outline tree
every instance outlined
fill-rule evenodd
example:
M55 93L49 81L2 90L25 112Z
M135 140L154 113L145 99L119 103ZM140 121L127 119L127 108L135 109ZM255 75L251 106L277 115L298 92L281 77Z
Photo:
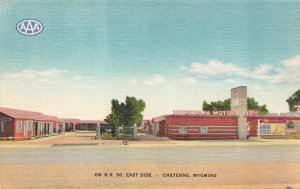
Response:
M266 104L262 105L258 105L260 104L253 98L247 97L247 109L250 110L257 110L259 115L266 115L270 112L269 111L267 108Z
M139 125L138 126L142 124L143 118L142 112L144 111L145 107L146 106L144 101L140 99L139 100L134 97L130 97L126 96L125 102L120 102L116 99L112 99L111 103L112 103L111 113L108 115L106 119L109 126L107 127L113 127L117 128L121 126L124 126L125 131L128 132L130 131L130 127L134 125L135 124ZM113 130L117 132L117 129Z
M209 103L205 100L203 102L202 106L202 110L211 112L212 113L214 111L229 111L230 109L230 107L231 99L229 98L222 101L221 100ZM269 112L266 105L259 105L259 103L253 98L248 97L247 100L247 104L248 110L257 110L260 116L261 115L265 115L269 113Z
M128 97L127 95L126 99L125 104L126 102L125 109L125 118L129 119L127 120L126 120L127 125L131 125L131 126L135 124L140 125L142 124L143 118L142 112L144 111L145 107L145 103L144 101L140 99L138 100L134 97Z
M108 125L108 129L112 130L111 131L112 136L116 136L114 135L118 132L118 128L120 127L120 124L119 119L118 119L116 114L114 114L116 113L112 111L112 113L107 116L105 120L106 121Z
M211 111L209 112L218 111L229 111L230 109L230 98L228 99L223 100L225 101L218 100L220 101L211 102L210 104L205 100L203 101L202 108L205 111Z
M289 97L286 101L288 103L289 107L289 111L296 111L295 105L300 105L300 89L299 89L290 96Z

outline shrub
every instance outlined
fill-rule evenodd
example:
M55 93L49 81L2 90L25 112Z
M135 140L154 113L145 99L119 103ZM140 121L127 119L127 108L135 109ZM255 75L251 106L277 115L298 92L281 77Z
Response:
M102 134L101 137L101 139L105 140L109 140L113 139L113 136L110 134Z
M294 127L294 122L292 121L288 121L287 126L288 129L293 129Z

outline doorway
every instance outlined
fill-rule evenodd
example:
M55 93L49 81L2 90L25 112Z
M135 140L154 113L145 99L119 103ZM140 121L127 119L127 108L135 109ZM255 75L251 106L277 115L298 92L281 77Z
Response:
M38 122L34 122L34 134L33 132L34 136L36 136L38 135Z

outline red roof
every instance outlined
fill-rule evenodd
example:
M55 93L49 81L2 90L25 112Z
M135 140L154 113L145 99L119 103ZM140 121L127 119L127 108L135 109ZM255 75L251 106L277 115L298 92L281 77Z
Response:
M9 116L13 118L29 119L32 120L49 121L55 121L59 118L55 117L57 116L45 115L39 112L28 111L22 110L13 109L0 107L0 112Z
M68 122L75 123L75 124L79 122L80 120L79 119L65 118L61 118L58 120L61 120L63 122Z
M152 122L159 122L165 120L165 117L161 116L159 117L154 117L152 120Z
M14 109L8 108L0 107L0 113L2 113L13 118L24 119L42 121L54 121L64 123L71 122L75 124L79 123L94 124L106 124L106 122L102 120L83 120L75 119L63 118L59 118L55 116L50 115L46 115L39 112L30 111Z

